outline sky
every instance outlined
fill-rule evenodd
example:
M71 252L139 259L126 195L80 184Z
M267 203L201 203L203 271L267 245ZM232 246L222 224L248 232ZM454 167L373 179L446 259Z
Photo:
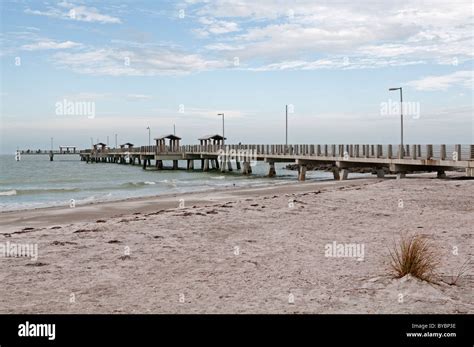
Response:
M138 145L148 145L148 126L152 138L175 131L184 144L197 144L200 136L222 132L222 117L217 113L224 113L227 143L276 144L285 143L285 105L289 105L288 125L288 143L322 144L335 143L399 144L400 140L400 93L388 88L403 87L405 143L461 144L474 143L473 81L473 1L269 1L265 0L111 1L24 1L1 0L0 60L1 64L0 109L1 153L13 153L17 148L50 149L52 137L54 147L69 145L87 148L98 140L115 147L115 133L119 144L129 141Z

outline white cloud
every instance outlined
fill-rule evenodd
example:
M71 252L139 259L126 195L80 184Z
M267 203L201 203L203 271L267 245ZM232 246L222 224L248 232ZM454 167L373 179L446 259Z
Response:
M235 22L226 21L222 20L218 20L211 18L202 17L197 21L205 27L193 30L197 35L202 37L206 37L210 34L218 35L230 33L235 32L240 30L238 24Z
M149 95L141 94L129 94L126 96L128 100L134 101L138 101L149 100L153 98Z
M76 5L64 1L59 3L58 3L56 7L48 7L45 11L39 10L33 10L29 8L25 9L25 13L34 15L45 16L62 19L79 21L88 22L111 23L122 23L120 18L105 14L99 12L99 10L93 7L88 7L80 5Z
M21 46L21 49L30 51L39 50L47 50L51 49L53 50L62 49L66 49L76 47L80 47L81 45L82 44L71 41L67 41L59 42L47 39L41 39L34 43L30 44L26 44Z
M228 0L198 1L188 1L189 11L200 18L196 23L204 26L194 30L208 38L206 26L218 21L231 19L238 26L240 30L224 37L218 37L215 42L206 44L205 48L229 56L237 56L243 61L258 61L257 69L269 65L303 60L310 62L327 59L335 55L349 57L372 62L377 66L401 65L430 62L437 64L449 64L455 57L459 63L471 60L474 56L472 48L473 26L472 5L468 2L451 2L433 1L428 5L423 1L381 2L372 3L361 6L347 2L330 2L318 3L308 0L295 2L263 0L259 1L243 0L237 2ZM339 68L338 64L330 64L325 67ZM360 63L359 68L371 67ZM307 64L301 64L302 68L306 68Z
M392 66L402 66L420 64L425 64L425 61L417 61L398 59L388 59L382 60L371 58L357 57L349 59L346 57L341 56L339 57L335 57L312 60L293 60L263 65L254 68L252 67L248 68L248 70L255 71L272 71L295 70L307 70L330 69L343 69L347 70L356 69L361 69L378 68Z
M115 48L92 49L87 51L75 52L62 52L54 55L53 59L57 66L70 69L78 73L97 75L128 76L181 75L201 71L223 68L231 66L232 62L224 60L209 60L197 54L193 54L161 47L153 49L138 49L122 50Z
M429 76L416 80L411 81L406 83L407 85L412 87L417 90L426 91L431 91L446 90L452 87L459 86L473 89L473 71L465 70L467 71L459 71L449 74L438 76Z

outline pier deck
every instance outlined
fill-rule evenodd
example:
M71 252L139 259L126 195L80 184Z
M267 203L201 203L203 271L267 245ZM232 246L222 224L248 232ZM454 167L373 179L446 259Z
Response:
M315 145L200 145L164 146L161 142L159 146L146 146L111 149L105 146L79 151L81 160L88 162L103 162L142 165L144 169L150 166L153 159L157 169L163 169L163 161L173 161L172 169L177 169L179 160L187 160L187 169L194 169L194 160L201 160L201 170L207 171L213 168L223 172L234 170L232 163L244 174L251 174L253 165L259 160L269 164L269 177L276 175L275 163L282 162L298 164L299 180L305 180L307 164L329 164L333 166L334 179L347 179L350 169L360 167L371 167L377 170L377 177L383 177L387 169L401 178L410 172L417 171L437 172L440 178L444 177L445 171L456 170L465 170L467 176L474 177L474 145L443 145L378 145L356 144L337 145L333 144Z

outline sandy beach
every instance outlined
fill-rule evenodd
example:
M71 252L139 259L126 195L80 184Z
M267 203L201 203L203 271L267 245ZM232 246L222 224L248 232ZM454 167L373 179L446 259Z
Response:
M426 283L411 277L394 279L389 269L389 249L402 232L418 234L431 240L440 258L439 274L445 282L473 255L474 187L472 180L454 179L439 180L432 175L414 175L402 180L376 178L290 184L282 186L253 189L237 189L138 199L75 207L53 208L2 213L0 223L0 243L37 244L39 256L35 260L25 257L1 257L0 313L474 313L473 268L455 285ZM335 244L355 244L364 248L359 257L327 256L326 247Z

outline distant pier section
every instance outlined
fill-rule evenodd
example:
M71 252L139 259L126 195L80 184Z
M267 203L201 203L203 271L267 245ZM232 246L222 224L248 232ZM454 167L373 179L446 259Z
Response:
M59 150L40 150L42 149L34 150L29 149L25 150L17 150L16 153L17 158L22 155L48 155L50 159L50 161L53 161L55 155L68 155L75 154L80 155L80 150L78 150L76 146L59 146Z

